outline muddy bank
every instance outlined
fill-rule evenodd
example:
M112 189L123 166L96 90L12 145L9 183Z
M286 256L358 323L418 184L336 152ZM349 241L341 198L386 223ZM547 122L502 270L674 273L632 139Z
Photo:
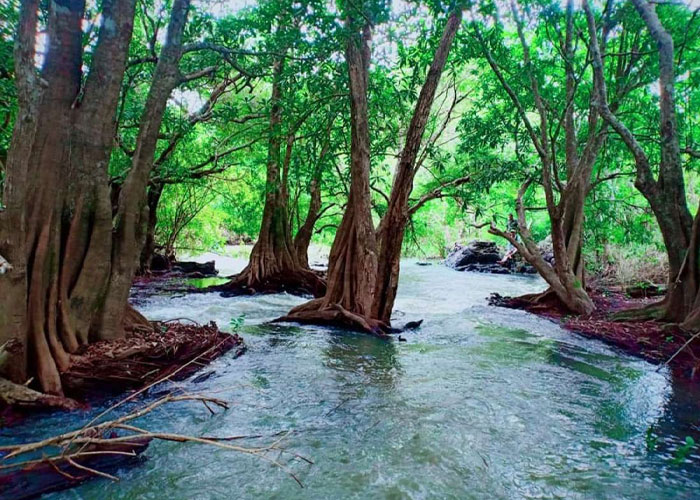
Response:
M694 335L682 330L676 325L657 321L616 321L611 318L616 313L645 306L659 299L654 297L644 297L632 298L620 292L601 289L590 293L596 307L595 312L588 317L573 316L561 307L558 301L544 301L535 304L517 297L505 297L493 293L488 302L495 306L524 310L559 323L564 328L588 338L598 339L625 352L659 365L667 363L674 376L700 382L700 338L683 347Z

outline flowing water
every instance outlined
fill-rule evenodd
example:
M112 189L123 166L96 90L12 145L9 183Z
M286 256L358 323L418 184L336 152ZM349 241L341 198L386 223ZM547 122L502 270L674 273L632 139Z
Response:
M397 305L397 323L424 318L423 328L404 334L407 342L386 342L364 335L323 328L264 324L304 300L286 295L224 299L214 294L148 298L138 307L153 320L185 317L202 322L213 320L226 329L232 319L246 315L240 331L250 348L242 358L223 357L192 379L179 385L190 391L213 393L232 402L231 409L213 416L201 406L180 403L159 410L141 421L142 426L154 430L213 436L262 435L266 437L235 442L248 447L273 442L279 432L293 431L283 441L284 447L315 462L311 466L289 454L269 455L293 471L304 485L303 489L285 472L258 458L192 444L153 442L142 465L119 472L122 482L93 481L73 490L49 495L54 499L397 498L700 498L700 459L697 448L682 447L688 435L700 443L700 393L671 380L664 370L562 330L553 323L522 312L489 307L484 300L490 292L512 295L541 290L542 282L535 278L458 273L438 265L423 267L404 261ZM17 438L32 438L82 423L86 416L67 423L65 414L33 422L15 431ZM218 263L225 273L239 269L243 261L221 258Z

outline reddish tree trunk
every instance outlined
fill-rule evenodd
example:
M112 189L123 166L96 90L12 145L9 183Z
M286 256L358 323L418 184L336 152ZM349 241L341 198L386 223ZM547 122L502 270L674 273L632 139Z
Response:
M125 261L122 245L125 235L112 232L112 213L107 171L114 136L116 109L124 73L133 24L135 1L105 0L102 4L102 23L87 80L81 89L83 59L82 24L85 1L72 0L60 3L51 1L48 28L48 47L42 77L46 84L39 84L33 70L38 2L23 2L17 54L20 111L8 165L5 199L8 207L0 221L0 254L7 256L13 268L9 275L0 276L0 340L8 342L7 376L23 384L28 376L34 376L44 392L58 394L62 391L60 375L70 364L69 354L93 339L111 338L122 331L122 321L128 307L126 295L117 296L110 294L114 273ZM134 181L120 195L120 200L145 194L147 177L140 185ZM189 1L176 0L173 13L183 21L178 29L182 30ZM118 217L118 227L134 213L122 205ZM128 260L134 272L137 252ZM157 129L161 121L153 119L149 124ZM165 48L159 66L168 59ZM105 321L107 311L112 311L111 321ZM138 157L145 158L148 152L145 148ZM129 316L144 321L140 315Z
M294 309L283 320L316 323L344 324L380 334L385 326L370 319L376 271L376 237L372 222L369 174L370 170L370 144L368 118L367 93L370 52L371 28L366 24L360 33L354 33L349 37L346 47L346 58L349 76L351 120L351 184L347 206L330 252L326 295ZM350 17L345 25L352 26L353 21Z
M379 249L377 274L374 293L372 316L388 324L390 320L396 295L399 278L401 252L405 231L409 218L409 210L408 203L417 169L416 164L423 137L439 82L454 39L462 20L462 10L456 9L450 15L415 107L412 119L406 135L405 145L401 153L392 189L387 212L382 220L378 234Z
M419 98L408 132L391 195L389 209L379 231L381 243L377 246L377 235L372 224L370 181L370 140L367 101L371 31L369 25L365 25L361 34L356 34L349 39L346 50L346 59L349 73L351 114L351 183L347 206L331 250L326 296L293 309L283 320L314 323L342 324L382 336L391 330L389 322L395 296L398 277L401 247L409 210L408 198L412 189L416 160L436 90L454 37L461 21L461 11L457 10L451 14ZM352 26L352 18L347 23Z

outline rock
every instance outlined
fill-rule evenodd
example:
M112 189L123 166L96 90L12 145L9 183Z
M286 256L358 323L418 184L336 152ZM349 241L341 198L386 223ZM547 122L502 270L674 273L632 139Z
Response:
M551 234L537 245L539 250L545 261L554 266L554 256L553 247L551 239Z
M210 261L205 263L191 262L180 262L178 261L173 263L172 269L187 274L199 273L200 277L209 277L218 275L218 271L215 267L215 261Z
M171 263L169 259L164 255L155 252L151 258L150 267L150 271L160 272L161 271L166 271L170 270Z
M521 256L517 253L504 265L498 263L502 257L499 248L496 243L485 241L473 241L466 246L457 245L445 261L445 265L459 271L463 271L496 274L536 274L536 270L531 266L522 260Z
M465 270L467 266L474 265L492 265L497 264L502 257L497 245L493 242L481 241L473 241L466 246L457 246L448 256L445 261L445 265L454 269ZM476 268L469 270L480 270Z

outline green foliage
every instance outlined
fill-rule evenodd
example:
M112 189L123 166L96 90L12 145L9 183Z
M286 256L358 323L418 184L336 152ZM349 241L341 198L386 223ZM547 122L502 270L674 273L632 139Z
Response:
M404 244L406 254L421 257L443 256L455 242L476 238L500 240L475 227L490 221L503 228L523 180L535 180L523 199L529 228L537 241L545 239L550 233L538 156L521 117L485 57L477 36L478 32L539 133L533 94L530 90L520 42L510 12L494 2L389 2L385 0L342 0L335 4L321 0L264 0L245 8L195 2L187 29L181 72L187 76L209 68L202 76L184 81L172 95L164 119L150 186L164 189L158 208L157 241L163 247L198 250L218 249L237 236L257 237L265 198L269 139L277 134L284 158L288 138L293 137L285 172L290 201L289 216L293 233L303 224L309 207L311 181L321 183L322 213L313 242L330 245L348 197L350 117L344 49L367 21L373 24L373 49L368 98L371 138L371 184L375 224L385 212L397 159L413 109L450 9L459 4L467 9L433 106L419 157L420 164L410 202L438 193L411 217ZM611 265L629 262L638 270L656 267L664 246L654 218L646 202L634 186L634 161L623 143L611 132L592 171L593 186L585 206L584 251L590 271L603 272ZM655 140L658 123L658 63L654 44L632 4L614 1L605 13L608 24L606 76L612 102L646 147ZM585 36L576 37L571 63L577 76L574 101L567 103L563 46L566 19L565 4L548 0L522 0L516 4L526 23L526 37L531 49L535 78L548 108L560 113L570 105L575 112L579 150L591 132L588 122L592 77ZM130 168L143 109L168 19L168 2L140 1L118 115L117 145L109 165L116 195ZM656 9L676 44L678 125L682 147L700 149L700 22L700 17L681 4L663 3ZM19 1L0 2L0 187L17 107L12 53ZM271 131L269 124L273 64L283 60L280 76L282 125ZM683 156L690 201L696 203L700 161L687 154ZM562 184L567 182L562 131L549 124ZM89 2L84 44L94 43L96 17ZM576 33L587 33L582 13L576 10L574 18ZM452 187L449 182L469 176L469 181ZM650 146L652 164L659 160Z

